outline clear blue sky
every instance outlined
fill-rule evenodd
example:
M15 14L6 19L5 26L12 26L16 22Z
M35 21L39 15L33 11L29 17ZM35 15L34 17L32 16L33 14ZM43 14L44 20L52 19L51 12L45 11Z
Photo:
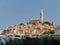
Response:
M43 8L44 10L44 20L46 21L50 21L50 22L54 21L54 24L59 24L60 26L60 0L0 0L0 28L3 28L10 25L13 25L21 23L25 23L29 21L31 19L39 19L40 13L40 9Z

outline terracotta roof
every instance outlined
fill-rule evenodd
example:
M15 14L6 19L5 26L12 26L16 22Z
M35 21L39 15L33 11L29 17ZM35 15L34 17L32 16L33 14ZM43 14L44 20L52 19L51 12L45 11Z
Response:
M39 20L33 20L29 21L29 23L32 23L39 22Z

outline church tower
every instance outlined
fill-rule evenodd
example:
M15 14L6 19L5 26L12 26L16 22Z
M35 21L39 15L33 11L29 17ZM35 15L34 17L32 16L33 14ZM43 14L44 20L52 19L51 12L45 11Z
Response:
M44 20L43 17L44 13L42 8L41 10L40 13L40 21L42 24Z

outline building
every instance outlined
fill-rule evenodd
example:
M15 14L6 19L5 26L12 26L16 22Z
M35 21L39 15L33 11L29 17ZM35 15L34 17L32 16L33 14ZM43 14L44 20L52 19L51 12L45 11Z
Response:
M41 9L40 14L40 18L37 20L32 20L28 22L33 24L37 23L43 23L44 21L43 13L44 15L43 9Z
M41 9L40 14L40 22L43 23L44 19L43 20L44 16L43 18L44 14L43 9Z

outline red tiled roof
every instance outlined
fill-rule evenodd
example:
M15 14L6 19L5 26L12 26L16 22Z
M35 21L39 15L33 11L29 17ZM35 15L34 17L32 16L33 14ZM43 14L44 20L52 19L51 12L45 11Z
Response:
M40 20L33 20L29 21L29 23L34 22L38 22Z

